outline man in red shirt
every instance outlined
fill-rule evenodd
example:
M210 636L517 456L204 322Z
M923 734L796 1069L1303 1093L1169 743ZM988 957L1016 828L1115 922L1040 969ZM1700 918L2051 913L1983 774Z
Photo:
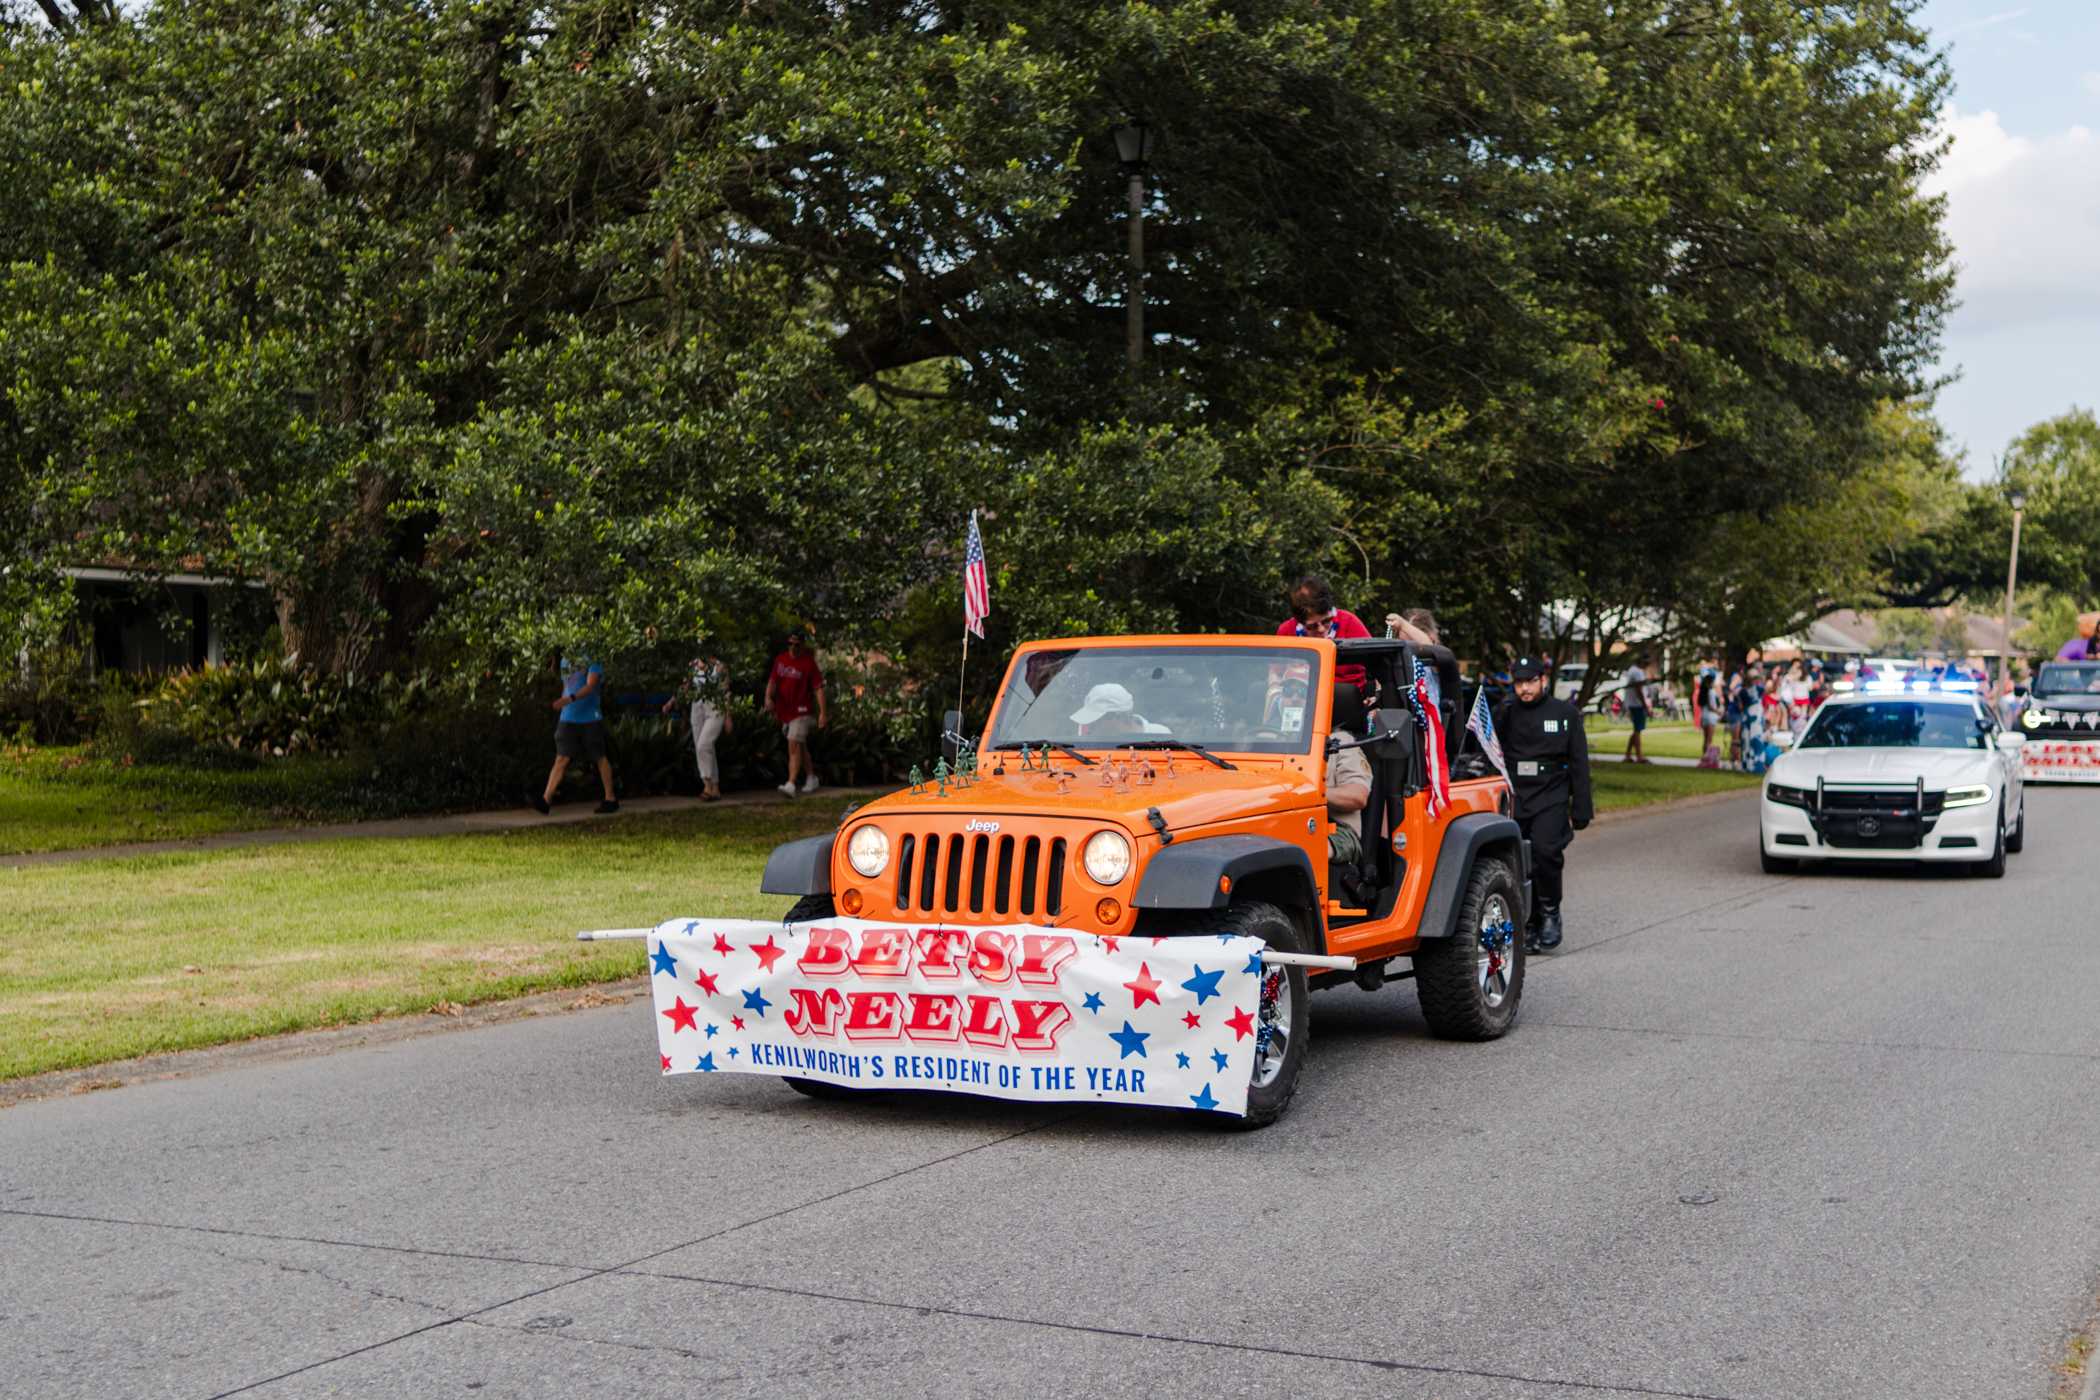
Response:
M774 658L767 678L764 705L783 726L788 746L788 780L778 788L789 797L815 792L819 787L808 745L814 729L828 725L828 710L823 676L801 628L789 632L786 649Z
M1337 640L1371 637L1366 625L1352 612L1337 606L1330 586L1324 578L1308 575L1293 585L1288 594L1293 616L1278 626L1278 636L1296 636ZM1365 684L1366 672L1362 664L1337 665L1335 681L1360 687Z

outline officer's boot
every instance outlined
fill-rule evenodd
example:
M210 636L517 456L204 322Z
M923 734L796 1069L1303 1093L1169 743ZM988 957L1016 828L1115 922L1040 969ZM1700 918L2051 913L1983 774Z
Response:
M1542 919L1542 910L1539 902L1534 898L1523 932L1523 946L1526 953L1535 953L1540 950L1538 940Z
M1560 903L1541 900L1539 904L1540 922L1538 932L1534 940L1534 951L1551 952L1563 942L1563 929Z

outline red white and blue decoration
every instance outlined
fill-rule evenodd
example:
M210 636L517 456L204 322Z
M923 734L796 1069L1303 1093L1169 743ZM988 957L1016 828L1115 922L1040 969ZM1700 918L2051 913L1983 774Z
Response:
M1426 808L1428 817L1434 822L1450 805L1449 765L1441 716L1437 705L1430 693L1428 671L1419 656L1410 652L1412 667L1412 683L1407 694L1408 703L1418 724L1425 732L1424 752L1427 777Z
M984 621L992 611L986 558L977 519L977 512L972 510L966 539L964 567L962 573L966 629L981 639L985 638Z
M843 918L796 925L744 920L675 919L656 926L648 938L660 1067L664 1074L740 1072L801 1077L866 1089L934 1089L1025 1100L1129 1103L1244 1115L1259 1029L1262 941L1234 935L1171 938L1107 937L1030 925L953 928L883 924Z
M1503 749L1496 731L1487 698L1487 687L1483 685L1477 689L1475 703L1467 723L1467 730L1476 737L1484 753L1507 783L1511 780Z

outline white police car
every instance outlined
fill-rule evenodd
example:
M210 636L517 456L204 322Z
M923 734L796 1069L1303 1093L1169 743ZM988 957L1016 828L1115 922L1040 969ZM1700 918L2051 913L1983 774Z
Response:
M2025 837L2020 733L2005 730L1971 686L1941 688L1915 680L1870 683L1854 694L1832 697L1818 710L1805 733L1771 765L1762 793L1760 854L1767 873L1791 872L1800 860L1969 862L1980 875L2003 876L2006 854L2020 851Z

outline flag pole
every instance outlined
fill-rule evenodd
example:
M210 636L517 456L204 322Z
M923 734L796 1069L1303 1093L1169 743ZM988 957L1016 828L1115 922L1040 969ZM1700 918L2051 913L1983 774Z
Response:
M958 699L956 709L958 716L963 714L964 680L966 673L970 631L966 623L962 638L962 656L958 674ZM961 737L958 731L957 739Z

